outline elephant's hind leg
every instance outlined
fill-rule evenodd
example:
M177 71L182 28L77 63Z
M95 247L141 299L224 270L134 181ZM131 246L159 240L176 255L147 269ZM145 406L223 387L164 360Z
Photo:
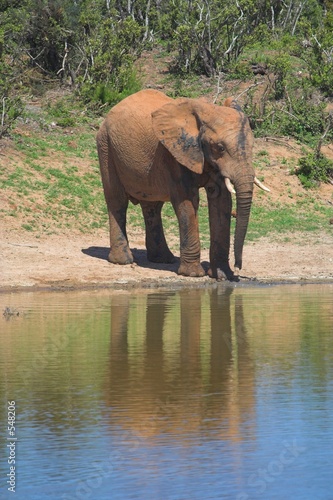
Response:
M128 204L128 197L119 179L109 151L107 139L103 135L104 129L99 132L100 137L97 143L100 163L100 168L105 198L108 210L110 233L110 251L108 259L111 263L124 265L133 263L133 256L129 247L126 231L126 215Z
M161 217L161 210L163 206L163 202L141 202L141 206L145 222L146 232L146 239L147 257L149 261L160 263L172 263L175 261L175 257L169 249L165 239Z

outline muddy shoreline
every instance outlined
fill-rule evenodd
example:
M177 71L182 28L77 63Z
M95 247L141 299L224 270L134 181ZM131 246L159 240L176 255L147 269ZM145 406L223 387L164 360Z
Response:
M172 283L168 281L156 283L136 282L124 284L119 284L109 285L111 284L71 285L38 286L34 285L29 287L0 287L0 295L16 293L30 293L34 292L39 293L43 292L48 293L84 292L91 291L97 292L109 290L110 292L121 291L119 290L137 293L141 290L151 289L156 291L202 288L231 287L231 288L249 286L254 287L292 285L333 285L333 279L325 279L321 280L305 280L293 281L289 280L267 281L251 280L246 282L239 282L237 283L225 281L216 282L208 283L206 282L202 284L198 282L192 283L184 283L180 281L176 281Z

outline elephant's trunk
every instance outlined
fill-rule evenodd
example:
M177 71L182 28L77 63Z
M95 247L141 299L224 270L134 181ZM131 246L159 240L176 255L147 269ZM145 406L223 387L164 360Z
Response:
M235 269L235 275L237 276L239 271L242 267L242 258L243 248L249 220L252 201L253 190L254 174L243 175L243 176L235 182L237 206L237 215L235 232L234 243Z

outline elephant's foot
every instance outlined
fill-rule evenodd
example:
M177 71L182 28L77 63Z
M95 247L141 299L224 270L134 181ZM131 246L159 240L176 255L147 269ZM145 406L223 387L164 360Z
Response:
M177 260L169 249L168 249L162 252L154 251L154 252L147 250L147 257L150 262L159 263L173 263Z
M127 247L124 247L116 249L111 250L108 256L108 259L110 263L123 265L132 264L134 261L133 256L131 250Z
M205 276L205 271L199 262L194 262L196 263L181 263L179 268L178 270L178 274L181 275L192 277L200 277Z
M211 266L208 271L208 275L212 278L218 279L216 280L218 281L233 281L235 280L235 276L230 267L228 263L222 263L222 264L215 266Z

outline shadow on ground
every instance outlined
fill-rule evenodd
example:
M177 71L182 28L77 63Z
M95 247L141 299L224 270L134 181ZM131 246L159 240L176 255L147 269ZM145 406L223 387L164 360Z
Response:
M175 257L175 262L170 264L158 263L150 262L147 258L147 254L146 250L142 249L132 248L131 251L132 251L135 263L140 267L149 269L162 270L166 270L172 272L177 273L179 267L180 259L177 257ZM107 261L108 260L109 248L107 247L101 247L92 246L83 250L82 248L82 253L91 257ZM202 264L206 272L207 272L209 266L209 262L202 262Z
M176 258L175 262L171 264L155 263L148 261L147 256L146 250L133 248L131 249L134 258L134 262L139 266L143 268L161 270L166 270L177 273L179 265L179 258ZM82 249L82 253L91 257L107 261L109 252L110 251L108 247L99 247L93 246L85 249Z

